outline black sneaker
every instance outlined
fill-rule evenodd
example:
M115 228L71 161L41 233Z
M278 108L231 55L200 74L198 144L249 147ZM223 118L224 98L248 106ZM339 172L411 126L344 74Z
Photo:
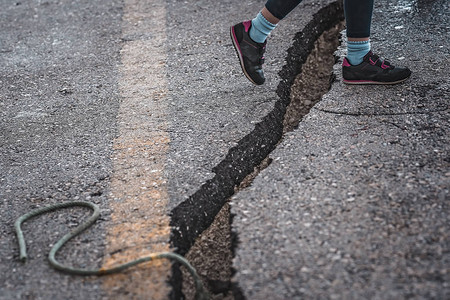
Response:
M358 65L351 65L345 57L343 63L343 82L347 84L395 84L403 82L410 77L411 71L407 68L401 68L392 66L388 61L380 59L381 58L370 51L365 56L362 63Z
M230 27L230 32L233 43L238 55L242 69L246 77L253 83L257 85L262 85L265 80L262 64L264 63L264 54L266 46L266 42L262 43L257 43L252 40L249 35L249 31L251 26L251 21L246 21Z

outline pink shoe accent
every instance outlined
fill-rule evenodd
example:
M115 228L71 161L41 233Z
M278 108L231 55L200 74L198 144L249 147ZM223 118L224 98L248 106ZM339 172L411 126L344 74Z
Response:
M369 59L370 63L373 65L375 65L378 60L378 59L374 62L370 57Z
M249 21L244 21L243 23L245 31L246 32L248 32L251 26L251 20L247 20Z
M344 67L349 67L352 65L348 62L347 58L344 58L342 65Z
M233 38L233 42L236 47L237 47L239 54L240 55L241 55L241 51L239 43L237 42L237 38L235 33L234 26L231 27L231 31Z
M388 65L384 64L384 61L381 66L382 69L388 69L391 67Z

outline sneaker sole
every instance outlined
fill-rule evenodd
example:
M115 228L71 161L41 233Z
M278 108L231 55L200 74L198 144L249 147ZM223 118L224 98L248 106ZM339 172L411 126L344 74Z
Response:
M392 85L401 83L405 81L411 77L409 76L405 78L397 81L391 82L382 82L363 80L343 80L344 83L350 85Z
M244 64L243 58L241 53L239 44L238 44L236 35L235 34L234 28L232 25L230 28L230 35L235 49L239 58L240 63L242 70L244 74L253 84L258 85L258 84L254 82L245 69Z

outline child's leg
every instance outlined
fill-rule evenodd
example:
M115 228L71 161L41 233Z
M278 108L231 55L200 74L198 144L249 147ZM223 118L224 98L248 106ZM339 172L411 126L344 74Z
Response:
M289 14L302 0L268 0L266 3L265 8L275 17L280 20L281 20Z
M365 55L369 52L371 48L369 39L374 0L344 0L344 11L346 19L347 35L348 40L347 47L348 54L347 58L351 65L358 65L362 62Z
M264 60L264 55L267 37L275 27L277 23L293 10L302 0L268 0L265 6L252 21L245 21L235 25L230 28L230 33L233 44L237 52L243 72L248 79L255 84L260 85L265 82L264 73L262 67Z
M372 17L374 0L344 0L344 11L346 20L347 34L347 38L369 38L370 34L371 23Z
M252 40L258 43L264 43L267 37L270 33L276 26L277 23L291 12L302 0L268 0L265 6L262 10L252 21L252 25L249 32L249 35Z
M343 78L345 83L350 84L396 84L404 81L411 76L411 71L407 68L395 67L387 61L382 59L371 51L370 42L369 40L374 0L344 0L344 9L347 27L347 39L348 37L347 47L348 53L343 62Z

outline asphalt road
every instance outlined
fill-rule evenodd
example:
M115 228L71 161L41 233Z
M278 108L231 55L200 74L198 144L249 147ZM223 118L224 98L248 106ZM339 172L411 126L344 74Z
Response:
M95 226L69 244L58 257L66 263L82 267L101 267L154 251L167 250L185 254L230 196L235 193L235 186L276 147L282 135L283 116L289 100L290 87L319 34L342 19L342 6L332 0L305 1L273 32L266 54L267 84L256 88L243 77L229 38L229 26L254 16L264 3L257 2L226 1L130 0L118 1L88 0L2 1L0 6L0 299L126 299L131 298L180 299L180 274L166 263L137 268L119 276L86 278L65 275L52 270L45 259L51 244L87 216L87 210L71 209L35 219L24 225L29 251L29 261L23 265L18 259L18 248L12 225L17 217L34 208L63 201L80 200L93 202L100 205L102 216ZM236 284L248 298L305 295L315 298L347 295L340 288L355 283L356 297L376 289L389 280L378 280L376 276L398 279L395 272L373 271L370 265L398 269L397 259L383 265L370 255L374 246L378 255L385 245L402 248L394 254L407 255L400 270L412 271L413 285L390 290L392 281L383 286L396 297L448 295L448 206L448 76L445 68L448 56L448 4L444 1L380 1L377 5L373 41L384 54L411 66L415 76L405 85L389 88L373 87L371 97L362 86L350 90L337 81L330 92L305 121L271 156L275 160L249 189L236 195L233 201L234 230L241 243L236 247ZM354 250L334 244L327 248L333 255L310 251L300 260L293 260L291 255L322 241L322 232L310 231L312 244L298 238L296 231L317 226L312 220L299 220L299 210L304 218L322 217L322 200L332 198L330 208L341 207L342 194L346 208L355 204L354 214L361 223L362 238L380 221L384 226L371 234L377 243L360 243L362 261L344 256ZM352 263L351 271L374 285L353 281L351 276L330 286L329 269L310 266L329 262L328 258L340 264ZM345 208L333 223L323 223L328 232L344 233L350 225ZM361 168L360 163L367 164L365 180L356 182L350 166ZM273 272L287 263L286 270L303 262L299 276ZM303 284L303 271L327 278L324 285L320 280ZM282 260L269 259L264 250L287 249ZM298 198L298 189L305 190L306 200L297 209L289 199ZM270 227L265 218L273 218L287 224ZM338 197L319 187L330 182ZM258 258L263 260L264 276L252 276L260 271ZM387 229L394 232L395 242L383 236ZM376 212L387 211L395 201L396 211L382 215ZM375 175L379 186L367 187ZM368 166L381 164L374 174ZM371 208L368 218L362 218L367 207ZM335 159L349 151L350 158ZM249 208L258 216L246 217ZM298 168L298 160L310 162ZM383 252L383 262L392 258ZM272 287L277 286L268 292L260 286ZM398 23L392 24L391 16L396 16ZM330 173L330 162L337 166ZM305 185L301 176L309 176ZM378 132L390 135L383 139ZM281 236L276 228L284 228Z
M2 1L0 44L1 73L0 108L0 137L1 261L1 298L72 299L96 297L104 298L125 296L167 298L165 278L172 276L172 285L176 286L181 280L168 270L155 271L157 279L148 277L143 269L130 272L126 277L84 278L61 275L49 267L45 258L51 245L65 232L80 223L87 211L74 210L62 211L30 221L24 228L29 247L29 261L24 265L18 261L18 248L12 226L17 217L34 208L61 201L84 200L99 204L103 213L96 226L69 244L60 258L64 262L82 267L97 267L136 256L143 252L172 248L185 254L201 231L206 229L239 182L274 148L281 134L282 113L288 98L279 98L276 91L281 80L285 86L278 93L285 93L318 32L339 18L329 18L328 23L311 27L306 48L291 56L292 64L286 65L285 60L295 34L312 22L314 14L332 1L305 2L304 9L291 14L297 21L289 23L272 35L274 43L267 51L267 85L255 88L242 76L229 36L229 26L253 16L262 4L252 2L245 5L233 0L216 2L204 1L65 1ZM148 285L155 280L163 289L156 291ZM285 67L283 75L276 74Z
M303 120L297 129L285 136L283 141L270 156L272 163L256 178L251 187L234 196L232 201L233 229L239 240L233 265L237 272L234 279L240 285L243 295L248 299L446 299L450 296L450 243L449 194L450 186L449 99L450 83L446 66L449 61L449 18L448 1L377 1L374 12L372 47L396 65L408 65L413 73L412 78L404 84L389 87L377 86L345 86L341 81L341 60L335 67L336 80L331 89ZM342 49L337 56L344 56Z
M0 18L0 135L0 168L1 230L0 299L90 299L92 295L103 296L99 280L78 278L59 274L51 269L46 261L49 245L54 244L60 236L78 224L81 217L88 214L87 210L71 210L57 213L31 221L24 226L29 249L29 261L24 265L18 259L18 248L12 225L17 217L34 208L56 202L72 200L85 200L100 204L104 219L96 224L96 230L88 232L71 244L64 252L64 260L84 267L98 265L102 263L105 229L105 221L108 217L108 199L106 192L111 171L112 142L117 133L116 117L118 112L120 98L117 84L121 30L122 1L1 1Z

